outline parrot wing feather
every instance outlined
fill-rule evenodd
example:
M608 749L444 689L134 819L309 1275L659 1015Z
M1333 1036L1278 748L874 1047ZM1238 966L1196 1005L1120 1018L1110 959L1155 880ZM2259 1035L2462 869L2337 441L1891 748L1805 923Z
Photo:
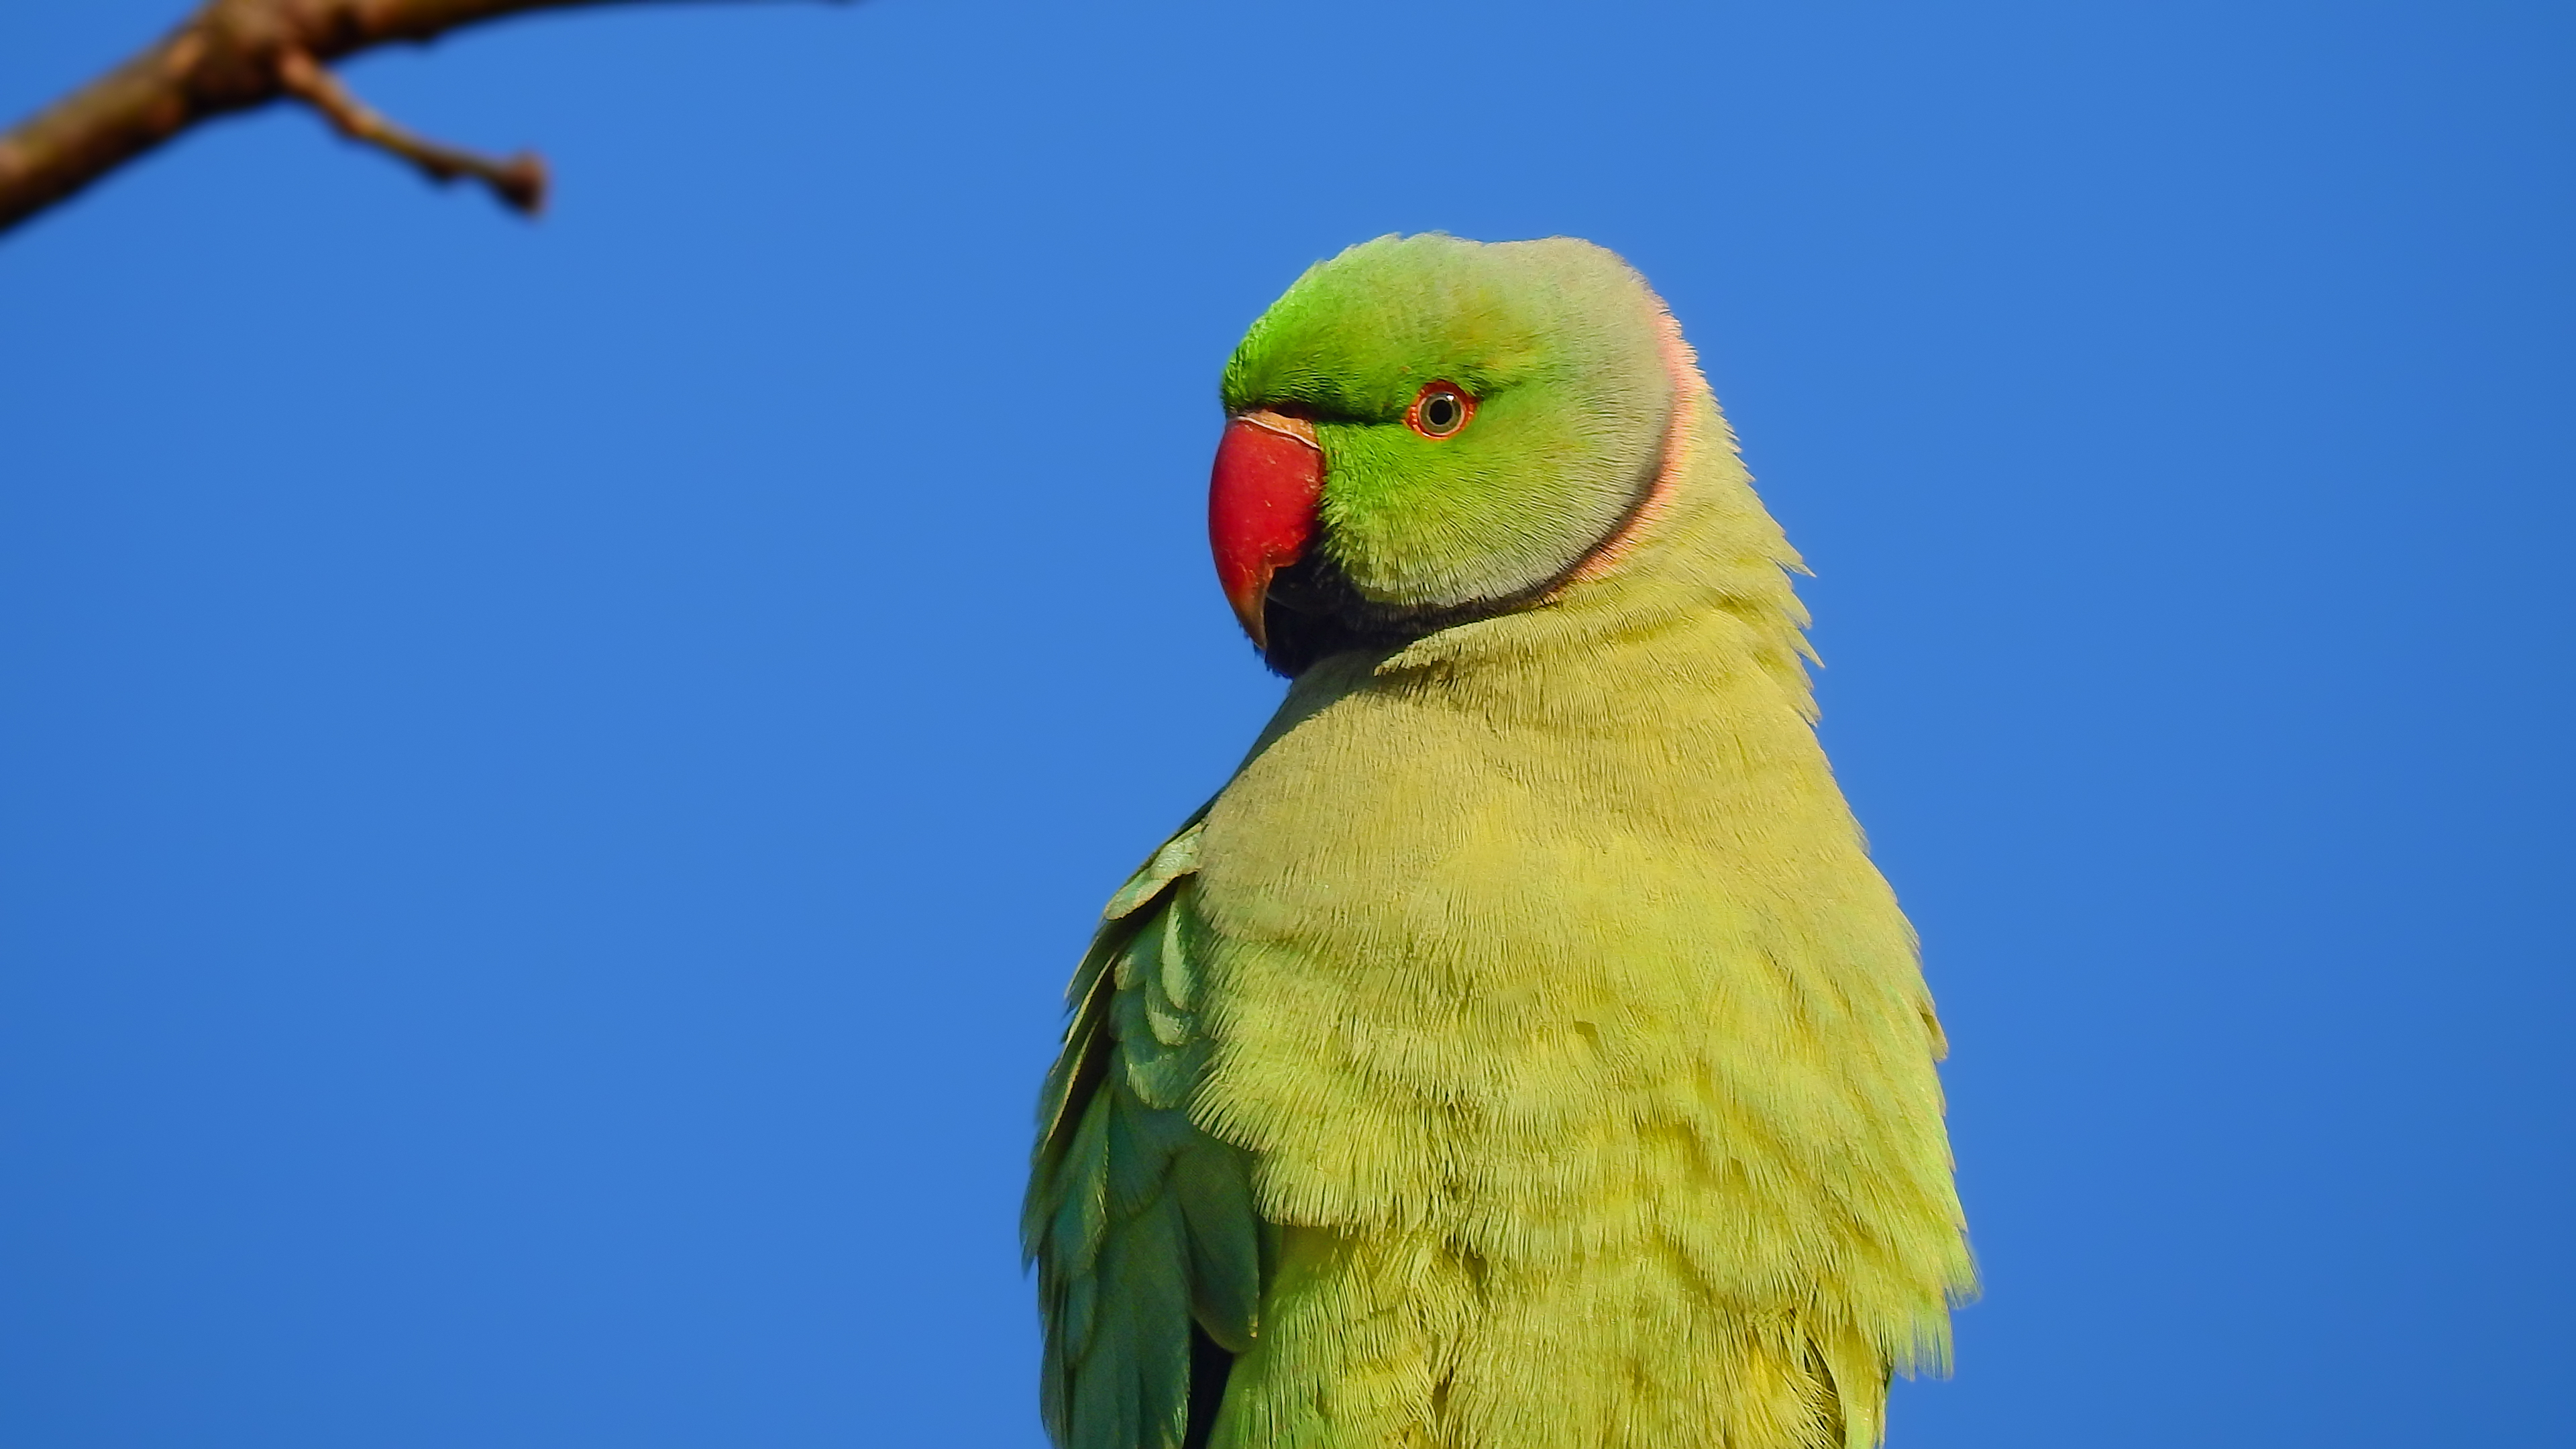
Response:
M1037 1267L1045 1337L1042 1404L1050 1432L1064 1449L1198 1449L1206 1443L1230 1355L1248 1351L1257 1331L1266 1231L1253 1204L1248 1154L1202 1131L1188 1113L1212 1047L1201 1020L1204 954L1193 909L1199 817L1195 817L1115 894L1068 990L1069 1021L1063 1049L1040 1094L1038 1139L1023 1220L1023 1248Z

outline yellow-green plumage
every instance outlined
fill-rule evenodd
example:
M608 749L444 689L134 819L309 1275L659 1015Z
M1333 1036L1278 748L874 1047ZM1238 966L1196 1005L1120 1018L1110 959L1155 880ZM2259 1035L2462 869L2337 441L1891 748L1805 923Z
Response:
M1236 1449L1571 1449L1873 1445L1889 1374L1946 1358L1948 1306L1972 1284L1933 1070L1942 1045L1907 927L1816 744L1790 549L1755 497L1718 409L1668 324L1661 349L1676 388L1650 500L1544 600L1394 644L1334 653L1306 669L1234 780L1121 895L1075 988L1076 1019L1047 1100L1028 1224L1049 1318L1050 1423L1072 1449L1175 1445L1195 1434ZM1201 1394L1223 1373L1222 1412L1189 1414L1193 1321Z

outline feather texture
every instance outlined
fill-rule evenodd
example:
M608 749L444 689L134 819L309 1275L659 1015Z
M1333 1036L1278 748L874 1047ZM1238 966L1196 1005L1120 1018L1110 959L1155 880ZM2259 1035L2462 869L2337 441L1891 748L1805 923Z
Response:
M1068 992L1073 1014L1062 1053L1041 1094L1039 1140L1023 1218L1024 1249L1037 1265L1046 1331L1042 1401L1050 1433L1071 1449L1189 1449L1194 1378L1223 1362L1193 1348L1193 1330L1229 1355L1248 1351L1256 1333L1261 1285L1261 1226L1253 1208L1246 1155L1195 1127L1186 1110L1205 1070L1209 1044L1199 1025L1190 900L1199 828L1195 818L1115 896Z

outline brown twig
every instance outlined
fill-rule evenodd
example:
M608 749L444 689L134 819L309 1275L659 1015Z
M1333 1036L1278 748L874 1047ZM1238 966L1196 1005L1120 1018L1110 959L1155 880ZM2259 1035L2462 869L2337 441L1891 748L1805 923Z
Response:
M0 231L6 231L209 117L257 107L290 95L311 105L343 133L400 157L439 181L472 176L522 212L535 212L543 203L546 175L541 160L527 153L500 162L422 139L386 120L353 97L322 63L388 42L424 42L461 27L529 11L590 6L611 0L207 0L163 40L0 137Z
M466 176L483 182L504 204L531 216L543 210L548 176L542 159L525 151L503 161L429 141L396 125L357 99L338 78L300 50L281 53L277 65L280 82L288 93L314 107L345 137L377 147L410 163L441 185Z

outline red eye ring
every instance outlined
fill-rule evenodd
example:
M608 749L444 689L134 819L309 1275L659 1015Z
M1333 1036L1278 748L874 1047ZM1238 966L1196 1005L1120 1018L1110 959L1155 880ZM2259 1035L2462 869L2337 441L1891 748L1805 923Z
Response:
M1424 385L1408 408L1405 418L1406 426L1421 436L1436 441L1456 436L1472 421L1476 408L1476 400L1462 388L1444 379L1436 379Z

